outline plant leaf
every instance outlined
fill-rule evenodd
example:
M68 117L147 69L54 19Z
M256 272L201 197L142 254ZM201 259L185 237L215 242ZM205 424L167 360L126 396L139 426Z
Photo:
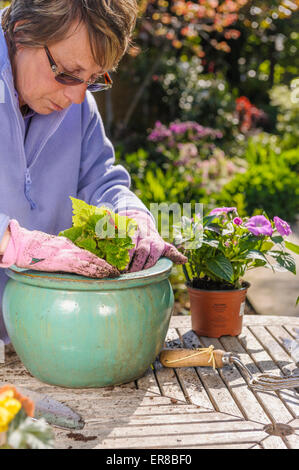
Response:
M81 226L77 227L72 227L63 231L62 230L59 234L59 236L63 236L67 238L73 242L74 244L76 240L76 239L81 236L83 231L83 227Z
M120 270L124 269L130 261L129 250L135 246L132 239L138 227L137 223L132 219L125 216L120 216L114 213L104 206L101 207L91 206L80 200L71 197L73 205L73 227L64 231L60 232L59 236L65 236L79 247L86 250L103 259Z
M207 258L206 262L208 269L216 276L221 279L225 280L229 282L233 282L233 269L232 265L228 259L224 256L220 255L214 258L208 259Z
M296 263L294 259L291 254L276 251L272 251L268 254L275 259L279 265L280 266L293 273L294 274L296 274Z
M299 246L293 243L286 240L285 241L285 247L290 250L297 254L299 254Z
M203 242L202 243L212 247L214 248L218 248L219 244L219 241L215 239L205 239L201 241Z
M267 259L263 253L258 250L250 250L246 253L244 253L246 259L259 260L261 260L265 262L266 263L268 262Z
M282 236L278 235L276 236L272 236L271 239L275 244L281 244L284 240Z

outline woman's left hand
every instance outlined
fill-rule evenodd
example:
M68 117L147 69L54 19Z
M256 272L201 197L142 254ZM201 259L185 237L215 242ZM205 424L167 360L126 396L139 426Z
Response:
M138 225L138 229L133 239L135 246L134 248L130 250L130 262L125 272L135 272L149 268L155 265L159 258L163 256L168 258L176 264L183 264L187 262L187 258L181 253L171 244L164 241L158 232L152 219L147 213L135 210L120 211L118 215L124 215L135 220Z

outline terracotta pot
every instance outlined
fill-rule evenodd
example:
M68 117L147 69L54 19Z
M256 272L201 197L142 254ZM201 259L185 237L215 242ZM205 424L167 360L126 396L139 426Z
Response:
M247 289L251 285L247 282L246 285L240 289L230 290L207 290L189 287L187 284L188 291L190 298L190 305L192 324L192 328L198 335L203 336L217 338L225 335L236 336L241 334Z

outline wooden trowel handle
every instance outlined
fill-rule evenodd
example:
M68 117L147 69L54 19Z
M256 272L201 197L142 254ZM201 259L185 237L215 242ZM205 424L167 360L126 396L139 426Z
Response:
M204 351L193 349L167 349L161 351L159 358L161 364L165 367L184 367L205 366L209 366L213 367L213 363L216 368L222 368L225 364L223 361L223 356L228 354L222 350ZM214 361L211 358L213 353Z

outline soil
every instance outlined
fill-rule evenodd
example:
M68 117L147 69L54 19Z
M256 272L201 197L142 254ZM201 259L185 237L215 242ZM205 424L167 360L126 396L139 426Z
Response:
M94 440L98 438L98 436L86 436L82 435L84 434L71 432L67 434L67 437L75 440L76 441L82 441L86 442L92 440Z
M210 280L207 276L204 277L199 279L193 279L190 283L186 284L190 287L208 290L234 290L234 286L231 284L227 282L215 281ZM242 287L246 287L248 285L247 284L244 280L242 283Z

